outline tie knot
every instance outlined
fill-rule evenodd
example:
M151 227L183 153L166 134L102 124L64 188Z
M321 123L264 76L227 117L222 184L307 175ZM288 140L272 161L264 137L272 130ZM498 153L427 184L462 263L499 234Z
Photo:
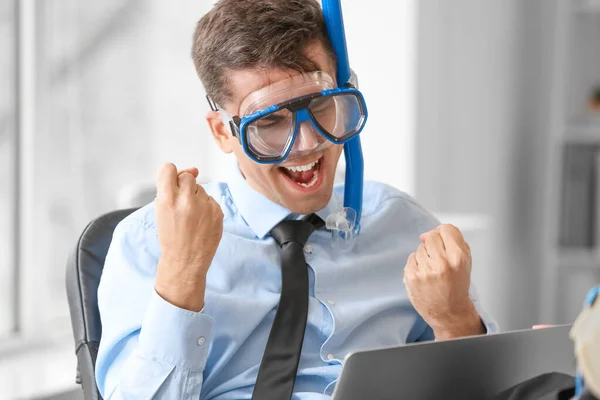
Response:
M299 220L283 220L271 230L270 234L281 247L288 242L294 242L298 243L303 247L312 233L324 226L324 222L320 217L315 214L310 214Z

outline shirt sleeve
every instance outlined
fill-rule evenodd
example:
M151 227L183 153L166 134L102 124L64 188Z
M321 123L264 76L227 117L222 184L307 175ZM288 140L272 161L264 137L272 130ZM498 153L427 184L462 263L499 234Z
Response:
M104 399L198 399L200 395L204 370L213 333L213 322L211 317L202 312L197 313L179 308L162 299L154 290L155 273L160 253L156 233L153 228L145 226L143 222L130 217L117 226L107 255L98 293L98 301L103 331L96 364L96 378L99 389Z

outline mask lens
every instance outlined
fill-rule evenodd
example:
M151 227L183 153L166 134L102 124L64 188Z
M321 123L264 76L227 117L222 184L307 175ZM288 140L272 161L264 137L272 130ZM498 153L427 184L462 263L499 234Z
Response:
M365 118L359 97L352 93L343 93L320 97L311 100L309 107L312 116L324 131L335 139L342 141L347 139L357 133L364 123Z
M286 109L282 109L264 116L246 125L246 141L251 152L261 157L276 157L284 154L292 140L295 122L293 113Z
M323 149L330 145L326 138L319 133L312 125L310 121L305 121L300 123L294 144L287 158L289 160L301 157L314 153Z

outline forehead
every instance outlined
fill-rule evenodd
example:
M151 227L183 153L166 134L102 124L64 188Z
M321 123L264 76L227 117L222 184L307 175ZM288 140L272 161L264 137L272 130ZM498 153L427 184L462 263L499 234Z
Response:
M282 80L277 81L256 91L252 92L241 101L239 105L239 115L248 115L256 111L264 109L272 105L281 103L294 98L313 93L321 92L323 90L335 88L335 83L333 79L329 74L320 71L306 74L297 74Z
M226 74L226 80L232 95L230 102L225 106L231 111L238 112L242 101L252 93L276 83L288 80L293 83L294 79L289 79L302 75L300 72L292 70L270 69L249 69L243 70L228 71ZM319 70L327 73L335 79L335 68L329 56L323 51L314 48L311 54L310 48L308 54Z

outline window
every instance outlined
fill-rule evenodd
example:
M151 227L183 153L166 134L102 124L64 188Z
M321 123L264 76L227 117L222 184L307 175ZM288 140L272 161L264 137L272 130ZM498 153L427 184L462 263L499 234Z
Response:
M16 40L15 11L16 1L2 1L0 5L0 86L3 90L0 90L0 340L10 334L16 328L15 309L16 304L15 277L16 268L15 263L15 224L14 215L15 207L14 186L15 182L16 110L16 87L15 83L16 59L15 44Z
M3 300L16 278L12 271L18 271L20 334L33 337L41 330L69 338L71 329L65 289L65 270L66 260L82 230L90 220L106 212L132 205L131 201L142 193L150 193L151 201L155 172L161 162L170 161L182 166L196 165L208 179L214 179L211 140L206 124L201 122L205 111L202 89L189 54L194 24L212 4L190 0L173 5L157 0L110 0L99 2L83 2L76 0L26 0L20 10L19 24L24 37L20 44L22 106L19 111L27 126L20 127L19 136L18 182L20 190L3 191L0 200L0 217L11 213L17 201L21 211L18 222L12 224L3 217L0 221L0 238L11 237L15 225L20 229L19 266L7 268L4 254L0 254L0 332L12 326L5 314L13 312L16 305ZM3 165L14 161L16 152L12 142L1 141L0 149L9 155L0 159L0 183L14 178L16 170ZM6 61L15 59L1 53L0 82L12 82L14 71ZM2 27L14 20L9 11L1 10ZM2 241L14 251L7 253L10 260L19 243ZM0 97L0 110L5 114L7 99ZM2 44L13 37L1 35ZM8 137L3 127L1 138Z

